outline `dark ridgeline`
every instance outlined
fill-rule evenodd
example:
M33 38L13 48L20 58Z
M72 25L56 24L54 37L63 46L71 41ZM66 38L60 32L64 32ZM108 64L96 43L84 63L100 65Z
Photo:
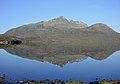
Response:
M12 54L13 54L26 58L33 59L41 61L47 61L51 63L56 64L60 66L64 66L66 63L70 63L76 61L81 61L87 58L87 57L91 57L97 60L101 60L105 59L114 52L120 49L120 34L116 32L106 25L102 23L98 23L91 26L87 26L87 24L78 21L68 20L62 16L48 21L42 21L37 23L25 25L12 29L6 32L5 35L10 36L14 36L14 37L22 39L22 44L17 46L13 46L11 47L5 48L5 50ZM26 56L27 53L27 58Z

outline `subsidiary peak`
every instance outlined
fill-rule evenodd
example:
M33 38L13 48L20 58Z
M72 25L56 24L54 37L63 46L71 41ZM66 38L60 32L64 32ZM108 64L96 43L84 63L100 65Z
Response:
M117 32L116 32L111 28L107 25L103 23L95 23L97 24L92 24L94 25L89 26L87 30L91 31L102 32L107 34L108 33L112 33L110 34L116 33L117 35Z
M100 27L104 27L108 28L108 25L107 25L103 23L97 23L92 25L93 26Z

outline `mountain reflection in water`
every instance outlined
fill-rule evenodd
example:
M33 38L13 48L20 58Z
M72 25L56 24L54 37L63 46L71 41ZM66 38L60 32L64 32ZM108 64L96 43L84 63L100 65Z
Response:
M119 47L118 44L104 44L104 43L99 45L93 44L95 45L78 45L80 46L72 45L64 45L60 46L54 45L47 45L33 44L27 43L29 44L24 44L18 45L7 47L3 47L3 49L7 51L9 53L25 58L39 61L44 62L48 62L59 66L62 67L66 64L68 63L79 62L83 61L84 60L88 58L86 57L90 57L96 60L103 60L110 56L111 54L120 49L120 45Z

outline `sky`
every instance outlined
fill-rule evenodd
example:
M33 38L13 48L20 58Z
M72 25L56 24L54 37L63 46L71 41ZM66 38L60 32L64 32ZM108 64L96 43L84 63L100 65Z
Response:
M118 32L120 32L120 0L0 0L0 34L4 33L8 30L25 24L34 23L42 21L46 21L60 16L64 16L65 18L70 19L81 21L89 25L89 26L94 24L97 23L102 23L106 24L114 30Z

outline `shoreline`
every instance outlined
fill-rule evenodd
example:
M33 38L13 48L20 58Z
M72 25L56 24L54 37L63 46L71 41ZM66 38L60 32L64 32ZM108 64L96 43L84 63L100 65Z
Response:
M39 80L41 81L37 80L39 81L34 80L30 80L22 81L24 80L14 82L10 82L5 80L5 79L0 78L0 84L120 84L120 80L99 80L101 81L98 80L90 82L80 81L69 81L55 80Z

